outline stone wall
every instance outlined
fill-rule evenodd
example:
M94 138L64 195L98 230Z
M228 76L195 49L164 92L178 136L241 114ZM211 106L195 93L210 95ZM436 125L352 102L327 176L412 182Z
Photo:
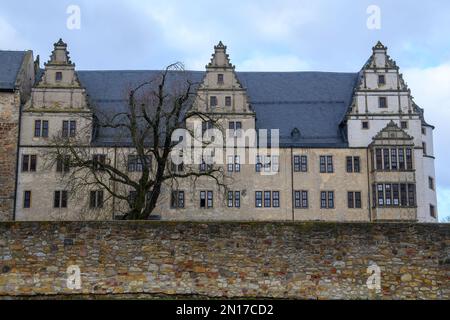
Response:
M450 299L450 225L426 224L363 224L309 223L212 223L148 222L96 222L90 223L0 223L0 296L61 295L99 295L144 294L186 295L221 297L259 297L321 299ZM381 269L381 290L367 288L368 267L376 265ZM68 266L78 266L81 273L81 289L68 289Z
M19 94L14 92L0 92L0 221L12 220L14 204L15 185L16 173L16 164L18 137L19 109Z

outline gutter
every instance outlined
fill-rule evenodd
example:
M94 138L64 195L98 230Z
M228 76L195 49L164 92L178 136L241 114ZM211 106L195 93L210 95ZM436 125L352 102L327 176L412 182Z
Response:
M21 144L20 142L21 138L22 116L22 108L23 106L21 102L20 103L19 109L18 128L17 140L16 161L16 167L15 178L14 199L13 215L12 220L16 222L16 217L17 197L18 186L19 170L19 160ZM19 96L19 101L20 101L20 97ZM20 92L19 90L19 94L20 96Z
M291 146L290 151L291 155L290 159L291 175L291 197L292 217L292 221L295 221L295 208L294 189L294 176L293 157L293 149Z

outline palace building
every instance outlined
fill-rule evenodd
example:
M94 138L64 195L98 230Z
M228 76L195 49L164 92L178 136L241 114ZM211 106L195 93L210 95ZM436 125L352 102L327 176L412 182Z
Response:
M185 71L189 78L198 83L196 109L213 114L220 114L228 129L280 129L280 154L266 162L264 153L260 151L255 165L236 158L224 165L225 172L233 181L226 192L221 192L213 182L202 180L195 184L182 180L176 187L165 185L155 213L163 220L206 220L339 221L372 222L385 221L438 222L433 143L433 126L425 121L423 109L416 105L395 61L389 57L386 46L379 42L373 48L370 57L358 73L309 72L238 72L231 63L225 46L220 42L214 49L212 58L204 71ZM93 154L112 164L138 171L140 165L118 157L130 148L115 130L95 127L95 119L104 115L127 111L126 90L156 76L159 71L80 71L70 59L67 44L60 40L55 45L49 61L41 69L32 52L0 51L0 220L26 221L115 219L123 203L107 196L107 192L98 188L69 192L64 177L64 163L49 164L45 159L52 135L81 135ZM261 171L275 169L275 174L262 175ZM79 130L90 125L90 130ZM272 163L267 169L265 163Z

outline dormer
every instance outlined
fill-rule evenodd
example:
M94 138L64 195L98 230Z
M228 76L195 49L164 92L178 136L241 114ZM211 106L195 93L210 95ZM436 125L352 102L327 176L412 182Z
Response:
M62 39L58 39L60 40L54 44L54 49L52 53L48 62L44 64L45 68L44 74L41 80L38 85L38 87L75 87L82 88L77 78L75 70L75 64L72 63L69 56L69 52L67 50L67 44L62 41Z
M72 112L80 112L89 111L86 97L86 93L77 76L74 63L70 60L69 53L67 49L67 44L61 39L54 44L54 48L48 62L44 64L45 68L41 78L32 90L32 98L25 108L27 110L51 112L59 112L63 111Z
M211 60L206 67L206 73L204 78L198 89L198 97L195 103L196 108L203 112L220 113L245 113L252 114L247 95L246 90L240 82L236 74L234 65L232 65L227 51L227 47L220 41L214 48Z

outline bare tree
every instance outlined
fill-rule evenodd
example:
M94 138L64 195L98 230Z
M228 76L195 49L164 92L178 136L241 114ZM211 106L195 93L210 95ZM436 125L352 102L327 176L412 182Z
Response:
M450 216L447 216L441 219L441 223L450 223Z
M116 163L111 163L103 157L93 156L90 144L80 138L58 136L53 138L53 142L47 157L53 164L57 160L71 170L63 177L72 192L79 193L100 188L106 191L105 202L109 199L128 204L127 209L122 213L125 220L148 220L157 205L164 184L175 185L179 179L196 179L203 177L213 180L218 186L226 188L222 167L206 165L201 171L198 164L190 165L173 166L171 154L176 144L171 139L176 129L187 129L186 122L190 119L197 119L218 125L218 119L205 112L200 112L192 106L196 96L196 85L186 77L182 63L176 63L169 66L156 77L131 88L127 94L127 107L125 111L110 115L103 114L94 118L93 125L96 129L109 129L115 132L114 149L123 151L121 160L115 155ZM131 171L127 167L129 156L140 169ZM105 153L111 152L105 146Z

